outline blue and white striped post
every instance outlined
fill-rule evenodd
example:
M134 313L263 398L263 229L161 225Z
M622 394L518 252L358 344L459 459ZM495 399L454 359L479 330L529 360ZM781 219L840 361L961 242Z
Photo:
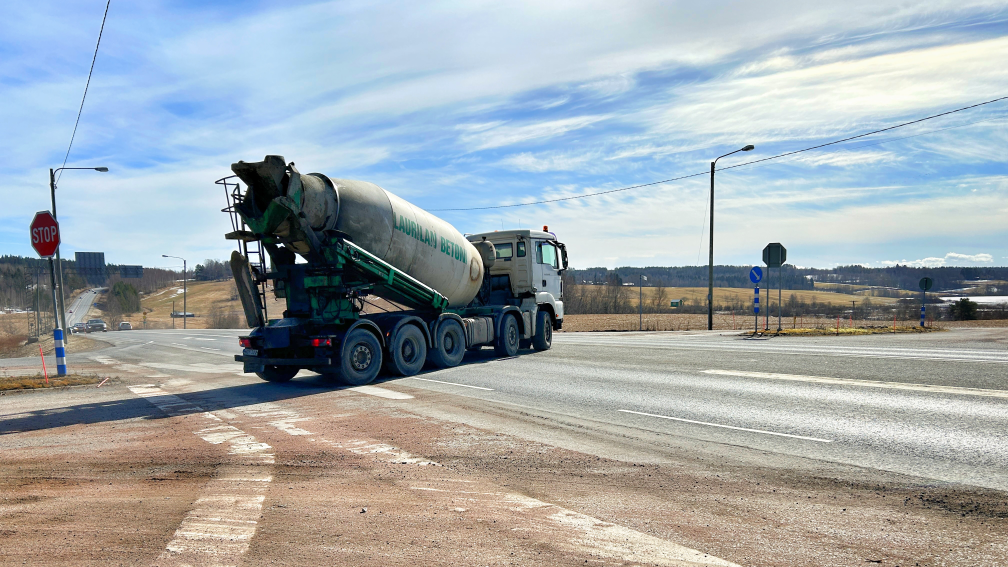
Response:
M760 309L759 305L760 301L759 296L759 288L757 285L754 289L754 309L755 325L754 332L758 332L758 316Z
M925 306L922 305L920 312L920 326L923 327L925 326Z
M57 363L57 368L58 376L66 376L67 372L65 357L65 351L63 337L63 330L58 325L54 330L54 338L55 352Z

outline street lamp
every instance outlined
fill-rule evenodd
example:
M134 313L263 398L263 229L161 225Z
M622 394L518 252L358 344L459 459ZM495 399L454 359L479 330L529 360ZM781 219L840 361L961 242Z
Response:
M68 330L66 319L66 313L64 292L62 274L62 266L59 247L56 248L56 262L58 266L57 275L58 285L60 292L57 297L59 304L57 308L59 312L61 321L57 321L57 325L61 324L65 330ZM50 168L50 184L52 208L52 215L54 219L58 221L56 209L55 192L56 188L55 174L63 170L92 170L100 172L109 172L107 167L101 166L99 167L63 167L55 169ZM64 341L67 341L65 336Z
M161 255L165 258L172 258L179 259L183 260L183 274L184 278L183 299L184 303L183 310L183 319L184 329L186 328L187 318L186 292L187 284L187 268L186 259L176 256L165 255Z
M708 305L708 330L712 330L713 324L713 275L714 257L713 248L714 226L714 181L715 167L717 160L741 151L750 151L754 149L754 145L747 145L742 148L718 157L711 164L711 175L710 179L711 183L710 194L710 226L709 249L709 282Z

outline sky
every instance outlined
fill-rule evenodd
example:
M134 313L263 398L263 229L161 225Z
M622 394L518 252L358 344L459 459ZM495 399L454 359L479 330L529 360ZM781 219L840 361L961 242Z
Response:
M67 167L107 166L110 172L65 171L58 180L57 203L65 259L77 251L105 251L106 262L176 268L163 254L185 257L191 266L206 259L226 259L232 250L224 191L213 181L231 174L230 163L279 153L303 172L370 181L444 218L463 233L546 226L567 244L572 267L706 265L711 160L752 143L756 150L719 159L715 176L715 263L758 264L767 242L781 242L796 266L1006 266L1008 256L1008 100L868 137L750 166L723 169L1008 95L1008 2L965 1L569 2L125 2L113 0ZM48 169L63 165L105 9L105 1L36 2L7 5L0 33L0 254L33 255L27 229L35 212L49 208ZM697 177L604 195L531 206L483 209L588 194L689 175Z

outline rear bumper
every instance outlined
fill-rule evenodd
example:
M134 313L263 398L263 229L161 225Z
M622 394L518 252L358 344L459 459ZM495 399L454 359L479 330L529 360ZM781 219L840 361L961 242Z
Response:
M254 356L234 355L235 361L242 362L247 365L255 365L262 366L266 365L275 366L298 366L304 368L332 365L332 359L316 357L310 358L271 358Z

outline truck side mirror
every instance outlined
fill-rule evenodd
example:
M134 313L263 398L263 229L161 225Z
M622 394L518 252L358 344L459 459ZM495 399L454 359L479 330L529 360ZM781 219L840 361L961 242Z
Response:
M557 243L559 247L561 252L562 264L562 271L568 270L568 257L566 247L564 244Z

